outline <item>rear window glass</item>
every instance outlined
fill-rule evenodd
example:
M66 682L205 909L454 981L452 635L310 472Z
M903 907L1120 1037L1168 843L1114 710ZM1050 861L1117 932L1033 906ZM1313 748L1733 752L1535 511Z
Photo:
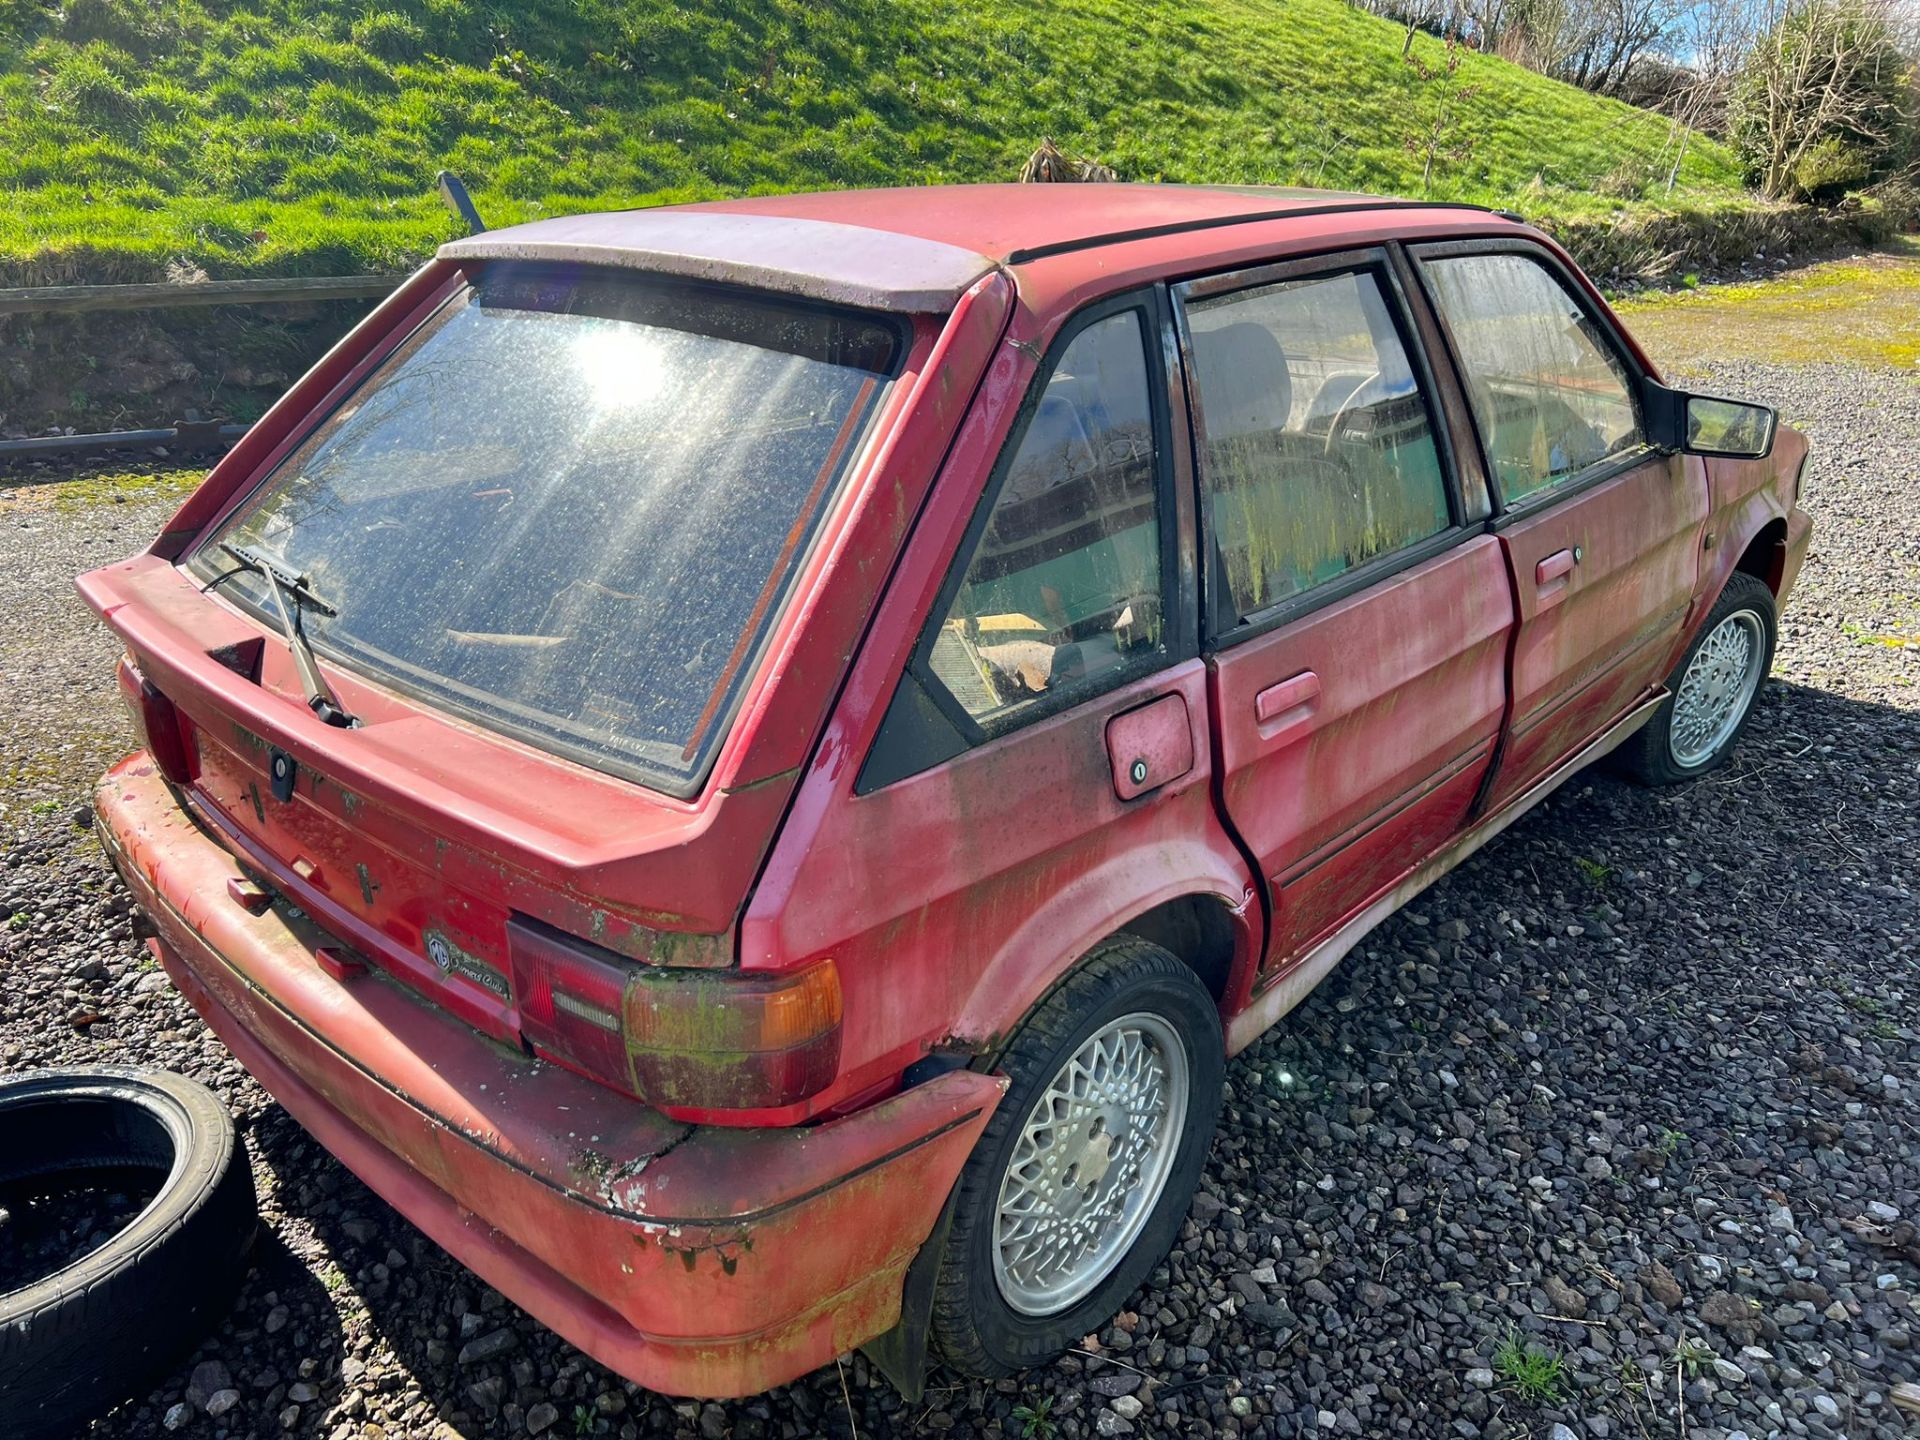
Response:
M717 744L732 703L897 360L899 329L874 317L614 272L495 264L420 329L274 473L199 552L193 566L207 580L232 566L219 541L248 548L299 576L334 615L307 605L302 621L315 650L364 674L554 751L680 794L692 788ZM221 589L267 616L273 601L259 576L238 572Z
M1358 270L1291 281L1202 303L1189 311L1214 563L1227 583L1215 624L1222 629L1329 582L1380 556L1408 548L1446 529L1451 522L1448 496L1427 407L1376 274Z

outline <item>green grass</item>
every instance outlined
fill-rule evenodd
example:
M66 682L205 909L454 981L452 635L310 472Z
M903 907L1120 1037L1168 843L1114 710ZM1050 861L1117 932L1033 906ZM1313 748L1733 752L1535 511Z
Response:
M1409 148L1442 96L1401 61L1401 30L1337 0L946 0L699 0L679 7L657 0L354 0L0 0L0 283L144 277L184 259L219 274L344 271L405 265L455 230L429 189L441 164L464 176L493 224L570 211L771 190L1009 178L1043 135L1114 165L1125 179L1296 184L1418 195L1421 163ZM1695 137L1671 198L1663 187L1675 134L1665 120L1476 54L1459 71L1458 121L1431 186L1432 197L1514 205L1541 216L1599 215L1647 195L1686 206L1737 202L1737 167L1723 146ZM1415 52L1435 65L1441 46L1423 35Z
M1715 1357L1715 1352L1703 1341L1683 1336L1676 1344L1673 1353L1674 1361L1686 1378L1691 1379L1700 1375Z
M1518 1331L1513 1329L1494 1352L1492 1369L1524 1400L1533 1404L1551 1404L1557 1401L1567 1386L1566 1364L1560 1356L1536 1345L1524 1342Z
M1020 1426L1020 1440L1051 1440L1057 1428L1051 1416L1053 1397L1048 1395L1031 1405L1024 1403L1015 1405L1011 1412L1012 1419Z
M1603 862L1585 857L1575 857L1575 865L1589 885L1596 890L1604 890L1612 880L1614 873L1613 868Z

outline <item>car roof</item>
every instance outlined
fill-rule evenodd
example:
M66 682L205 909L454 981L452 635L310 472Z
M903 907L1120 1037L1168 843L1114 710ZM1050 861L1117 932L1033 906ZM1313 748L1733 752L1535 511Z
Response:
M724 213L775 214L862 225L962 247L1006 264L1032 253L1091 246L1146 230L1189 227L1331 207L1386 207L1401 203L1384 197L1303 188L1200 186L1117 182L1065 184L970 184L788 194L715 202L697 208Z
M1470 205L1438 205L1325 190L1123 183L926 186L787 194L556 218L489 232L443 246L439 254L450 260L521 259L617 265L762 288L886 310L935 311L947 308L992 268L1147 237L1277 218L1415 208L1462 212L1484 222L1488 212Z

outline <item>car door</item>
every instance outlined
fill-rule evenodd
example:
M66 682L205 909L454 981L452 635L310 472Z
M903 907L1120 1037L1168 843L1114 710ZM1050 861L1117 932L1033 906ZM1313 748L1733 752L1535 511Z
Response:
M1418 270L1449 338L1498 505L1495 524L1520 613L1509 680L1511 713L1486 808L1496 808L1539 781L1665 679L1697 581L1708 494L1700 464L1649 447L1637 400L1640 367L1603 315L1552 253L1526 242L1469 242L1417 249Z
M1163 292L1146 290L1101 303L1070 318L1047 351L944 578L847 799L801 821L813 827L793 863L763 882L755 904L779 923L790 954L832 953L848 998L846 1053L874 1053L879 1039L923 1022L975 1037L1028 1007L1062 962L1112 931L1115 913L1139 912L1200 885L1239 900L1246 880L1213 805L1203 669L1196 653L1191 497L1175 479L1185 422L1169 405L1165 359L1173 351ZM903 968L903 952L941 961Z
M1499 542L1486 534L1478 484L1461 488L1450 451L1446 419L1412 329L1392 256L1374 249L1181 285L1176 295L1191 399L1202 516L1203 629L1222 806L1267 883L1273 916L1267 958L1271 978L1459 831L1487 774L1505 707L1505 656L1514 613Z

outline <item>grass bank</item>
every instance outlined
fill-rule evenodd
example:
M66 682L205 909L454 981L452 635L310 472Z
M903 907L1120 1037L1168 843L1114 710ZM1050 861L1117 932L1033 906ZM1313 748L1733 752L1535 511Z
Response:
M1469 55L1450 78L1430 36L1413 45L1427 75L1402 62L1402 30L1336 0L933 0L911 7L888 0L536 0L513 6L482 0L64 0L0 0L0 284L148 278L186 264L224 275L402 268L454 231L429 189L441 164L461 173L494 223L578 210L784 189L1010 178L1041 135L1104 160L1129 179L1296 184L1507 205L1574 223L1669 206L1720 207L1741 204L1730 152L1653 116L1485 56Z

